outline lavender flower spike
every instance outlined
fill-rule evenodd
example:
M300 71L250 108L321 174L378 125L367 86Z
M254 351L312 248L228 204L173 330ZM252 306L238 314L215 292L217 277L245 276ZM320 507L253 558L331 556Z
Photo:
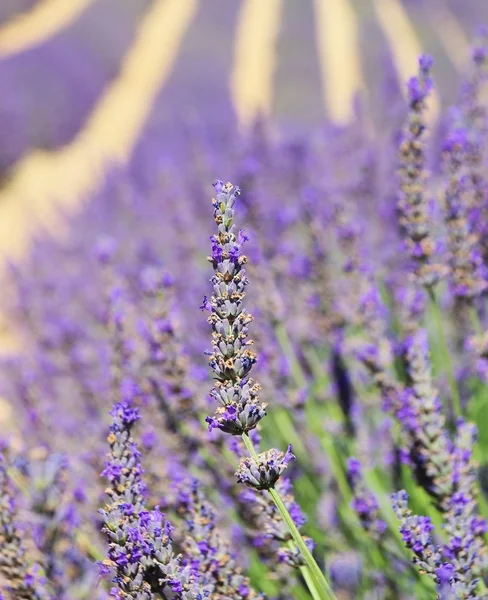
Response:
M102 474L110 483L107 493L111 502L101 511L104 521L103 530L109 542L108 562L104 563L109 570L114 569L116 573L113 581L118 586L112 590L112 595L121 600L153 600L156 593L163 594L165 589L175 591L174 598L180 599L193 597L184 595L193 585L192 579L180 570L179 562L172 552L171 539L172 528L169 522L163 520L163 515L157 510L147 511L144 500L145 486L142 480L142 469L139 452L131 434L132 427L139 418L138 410L126 402L122 402L115 405L111 413L113 418L108 439L111 448L108 460Z
M183 542L184 556L183 561L191 565L192 569L202 573L201 589L202 595L195 599L207 597L203 595L204 589L208 590L208 597L217 600L224 600L228 598L238 598L242 600L254 600L263 599L262 595L255 592L238 564L230 542L223 531L218 525L216 509L208 502L197 479L190 482L186 481L181 485L178 501L178 513L183 517L185 533Z
M407 341L405 357L409 385L404 389L404 405L397 413L408 447L408 455L418 482L434 500L445 519L445 530L448 536L448 543L440 549L442 556L450 561L453 572L454 588L458 598L473 598L481 574L487 570L487 553L484 538L487 528L485 520L480 518L476 500L476 468L472 459L472 452L476 439L476 427L461 420L457 422L457 431L454 441L450 439L445 430L445 419L442 413L437 391L432 383L425 331L420 330Z
M207 321L212 325L213 351L210 355L209 363L216 376L216 383L210 394L223 405L218 408L214 417L208 417L209 429L216 428L233 435L241 435L250 456L242 459L236 474L238 481L258 490L268 490L295 543L307 566L313 584L317 586L320 598L329 599L335 598L330 586L311 553L309 546L301 535L280 495L274 487L290 461L294 459L290 445L286 453L273 449L258 455L248 434L266 414L266 404L258 401L259 385L249 378L249 374L256 361L256 355L249 349L253 342L247 339L247 326L253 318L242 306L248 280L243 266L248 260L241 252L241 245L246 239L242 232L237 232L234 222L234 206L240 191L238 187L217 180L213 185L217 193L213 200L214 218L218 228L217 235L212 236L212 255L207 259L213 264L214 274L211 280L214 292L209 301L207 297L200 308L212 312Z
M266 490L274 487L274 486L291 461L295 460L295 456L292 453L292 447L290 444L285 454L276 449L272 449L268 451L258 454L257 458L249 457L242 459L236 474L237 481L257 490Z
M478 236L485 265L488 258L488 247L487 243L488 233L487 217L488 213L488 204L486 200L486 189L487 183L485 167L486 163L485 151L488 113L484 99L484 87L488 79L488 32L483 26L477 33L472 50L471 71L461 90L461 97L459 105L461 122L466 131L468 142L466 149L464 162L467 182L470 192L468 198L469 219L471 231Z
M473 448L476 442L477 430L473 424L459 420L457 424L457 431L452 452L453 474L453 492L449 500L448 510L445 514L445 530L449 538L447 545L443 549L443 553L452 564L455 570L455 590L458 598L476 598L478 583L488 567L488 551L484 540L487 529L486 519L480 518L476 498L476 481L477 475L476 466L472 459Z
M400 226L403 232L406 248L414 264L414 278L423 286L433 286L444 273L444 268L431 262L436 250L436 244L431 235L431 208L426 193L426 184L427 174L425 166L424 134L426 129L425 117L426 101L433 87L430 72L434 61L428 56L424 55L419 58L419 75L408 82L409 114L399 149L399 160L400 164L398 173L400 188L397 206Z
M422 574L427 574L436 582L438 593L445 594L451 587L454 580L454 569L451 564L444 561L440 548L434 544L431 533L434 528L429 517L415 516L408 507L408 495L404 490L392 495L392 506L400 522L400 530L404 543L413 553L413 561L417 566Z
M468 160L469 149L471 145L466 128L460 126L454 128L449 134L444 144L444 171L446 175L446 187L445 191L446 213L445 218L448 232L449 252L450 280L454 296L467 302L471 301L485 292L488 286L486 268L483 263L482 253L479 244L479 236L473 232L468 216L469 178L463 166Z
M446 510L453 487L452 474L451 445L445 429L445 418L443 414L438 392L432 379L428 341L426 332L420 329L404 341L404 357L407 370L407 386L401 391L401 405L397 411L397 417L401 425L407 447L408 455L418 482L436 502L442 511Z
M356 458L350 457L347 464L349 478L354 495L352 502L352 507L356 513L363 527L371 536L375 540L381 539L387 527L385 522L378 518L379 510L379 505L377 499L368 489L363 478L361 462Z
M69 492L67 474L70 466L66 456L58 453L51 453L45 456L40 456L38 460L31 460L21 468L22 473L27 475L32 490L30 500L30 508L35 517L36 523L33 532L37 548L41 556L41 563L50 589L57 600L67 600L75 595L75 590L81 587L88 587L95 583L90 561L78 546L71 543L80 523L78 514Z
M5 581L5 590L12 594L12 598L23 600L47 600L51 598L44 585L44 578L34 576L34 569L30 568L25 555L25 547L21 529L16 522L16 512L12 486L7 472L4 456L0 453L0 575Z
M212 312L208 319L213 329L212 337L213 347L209 361L210 366L215 373L216 384L209 394L221 403L213 417L207 417L209 429L218 428L227 433L234 435L241 435L253 429L265 415L266 404L259 401L258 395L260 387L248 376L257 358L251 349L253 342L247 338L248 334L247 325L252 321L252 317L242 306L248 281L244 267L247 259L240 249L245 238L242 232L238 232L234 223L234 204L241 190L229 183L224 185L221 181L215 181L214 186L217 193L213 200L214 218L218 228L217 234L211 237L212 247L212 255L207 259L213 264L214 274L211 280L213 287L213 294L210 299L205 298L202 308L208 308Z

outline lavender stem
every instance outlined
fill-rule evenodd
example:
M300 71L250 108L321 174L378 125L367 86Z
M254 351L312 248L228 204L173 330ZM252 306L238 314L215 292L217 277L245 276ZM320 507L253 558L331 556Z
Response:
M300 567L300 571L303 578L312 596L313 600L320 600L320 594L316 587L314 579L311 577L309 569L306 567ZM294 549L293 543L289 543L290 548Z
M306 563L310 575L318 587L319 599L330 600L335 600L335 596L324 575L304 541L290 514L279 494L273 487L268 490L281 516L287 525L290 532ZM252 458L258 461L258 456L254 448L252 441L247 433L243 433L242 438L247 449Z

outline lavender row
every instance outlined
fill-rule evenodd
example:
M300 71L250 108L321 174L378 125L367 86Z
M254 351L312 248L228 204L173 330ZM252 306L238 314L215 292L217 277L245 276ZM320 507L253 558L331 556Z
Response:
M125 54L135 37L138 24L144 11L150 4L146 1L131 5L127 2L121 9L118 2L104 0L91 4L70 24L39 44L0 59L0 128L4 141L0 155L0 173L8 170L30 150L34 148L53 150L70 142L82 126L105 89L118 74ZM109 16L114 13L118 15L116 28L110 29Z
M188 129L176 152L158 145L150 131L129 172L108 172L104 187L71 221L70 238L62 243L40 236L27 262L10 267L5 305L22 338L22 353L3 359L1 390L13 407L12 432L5 436L1 477L0 588L7 598L279 598L486 598L486 524L487 380L486 302L488 254L486 248L486 111L481 94L487 75L487 39L481 31L455 107L447 112L436 132L429 129L428 101L435 84L435 67L430 57L420 57L418 75L408 82L403 124L372 136L362 112L350 127L326 127L310 136L287 138L262 119L245 137L226 127ZM235 183L215 182L212 203L207 192L216 171Z

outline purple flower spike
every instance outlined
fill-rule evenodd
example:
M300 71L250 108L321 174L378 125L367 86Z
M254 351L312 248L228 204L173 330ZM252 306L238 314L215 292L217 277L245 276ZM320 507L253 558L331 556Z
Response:
M484 89L488 80L488 35L485 28L480 28L473 45L472 56L472 62L470 72L462 88L462 93L458 110L454 114L452 128L465 130L466 140L457 169L458 173L454 173L454 179L461 177L463 184L463 191L461 201L464 212L468 222L463 228L468 230L471 235L465 243L468 252L467 259L468 265L471 258L471 252L475 252L478 246L484 265L488 264L488 205L486 192L488 181L486 173L485 147L486 143L486 126L488 113L484 97ZM469 300L470 287L466 296Z
M184 555L182 562L202 574L200 581L200 596L190 598L242 598L246 600L257 600L263 598L251 586L248 578L242 573L234 554L234 549L224 530L218 526L218 514L215 508L207 499L199 482L195 480L186 480L180 485L179 494L178 513L183 517L184 523L183 539ZM185 600L191 596L182 596ZM173 591L180 588L172 587Z
M453 590L462 598L470 598L478 583L478 579L488 566L483 536L486 526L483 519L479 519L476 501L476 470L472 460L472 451L476 438L476 427L461 420L457 422L457 431L454 441L450 439L445 430L445 422L437 392L432 381L426 334L421 329L405 341L405 361L407 368L407 387L403 390L401 407L396 413L403 430L408 450L408 458L418 481L433 499L444 517L444 528L449 540L444 546L436 548L430 538L431 523L427 518L414 516L408 511L406 494L396 495L394 505L398 515L403 515L401 532L406 545L415 552L414 560L422 570L438 581L437 571L441 565L441 559L447 559L454 568Z
M37 548L41 557L41 566L47 577L49 588L55 598L68 598L79 585L96 585L95 575L92 571L91 562L78 545L73 545L72 541L80 524L80 516L72 499L80 496L76 490L70 494L67 485L67 475L70 466L65 456L57 453L51 453L44 456L30 456L22 469L31 489L30 500L30 510L35 515L36 523L34 535ZM40 577L32 572L29 578L36 581L35 586Z
M157 508L151 511L146 508L145 494L146 488L142 479L143 471L140 461L140 453L132 436L132 428L139 418L138 410L124 402L116 404L111 412L112 421L108 438L110 453L102 476L106 477L110 485L106 491L109 501L104 510L99 510L104 522L103 529L108 541L108 559L106 563L115 574L113 581L117 586L112 588L111 595L124 600L153 600L156 593L161 594L166 586L175 586L178 581L183 591L197 593L198 581L181 568L172 550L171 537L172 526L164 518ZM181 600L183 596L178 594L175 599Z
M51 597L42 578L36 576L37 570L28 564L26 557L26 546L23 533L16 521L16 509L12 485L8 475L4 457L0 452L0 573L5 590L14 598L29 600L50 600Z
M446 205L445 218L448 234L449 268L449 277L453 295L460 300L471 303L488 289L488 276L487 269L483 261L479 236L474 230L469 218L469 208L468 199L473 191L472 181L468 174L467 166L471 162L469 157L472 146L467 129L455 123L444 144L444 171L446 178L445 201Z
M214 268L214 275L211 280L213 287L213 294L210 299L205 296L200 308L211 312L208 320L213 330L213 348L209 355L209 364L216 376L216 384L209 394L222 405L216 410L215 416L206 418L210 430L217 428L232 435L241 435L252 430L266 414L266 404L259 401L259 385L249 377L251 370L257 359L251 348L253 341L248 339L248 325L252 320L252 316L242 306L248 280L244 269L247 259L241 252L241 245L248 239L242 230L237 231L234 221L234 205L240 193L239 188L217 181L214 185L217 195L213 200L214 216L218 232L211 238L212 246L212 254L207 258Z
M432 90L433 85L430 73L433 62L430 57L423 55L419 61L419 74L408 82L409 111L399 148L399 165L398 176L400 188L398 195L397 207L399 215L399 224L403 234L405 246L411 260L414 276L420 285L433 286L444 276L446 270L444 266L435 263L433 259L438 246L432 236L432 226L431 203L427 196L426 180L427 176L424 143L424 136L426 129L425 115L426 101Z
M454 571L452 565L443 560L443 558L440 547L434 544L431 534L434 528L429 518L415 515L408 509L408 494L404 491L400 491L392 496L392 506L400 522L400 533L405 544L413 553L413 561L419 568L423 572L427 574L437 583L439 592L441 591L445 592L446 580L449 586L450 579L447 574Z
M368 489L363 479L361 462L356 458L351 456L347 463L349 478L354 497L351 503L352 508L357 514L362 526L370 535L373 539L377 540L381 539L386 530L386 523L382 520L378 518L379 510L379 505L377 499Z
M295 460L295 456L291 452L292 448L290 444L285 454L275 448L258 455L257 459L250 457L243 458L236 473L237 481L257 490L263 490L273 488L280 477L291 461Z

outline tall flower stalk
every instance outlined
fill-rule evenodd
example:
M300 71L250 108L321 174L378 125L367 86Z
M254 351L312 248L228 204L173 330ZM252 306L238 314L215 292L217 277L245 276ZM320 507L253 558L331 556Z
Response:
M418 482L433 500L444 519L444 528L448 541L436 551L443 561L448 560L455 597L462 599L477 598L476 592L482 584L482 576L487 566L487 550L484 539L487 529L486 521L480 517L477 501L476 484L476 465L471 457L477 434L476 426L458 419L455 439L450 439L445 430L445 419L442 413L437 391L432 381L426 333L421 329L405 342L405 360L407 368L407 385L403 391L403 406L397 413L407 444L406 456L412 466ZM406 496L397 496L393 507L405 527L405 519L411 524L411 514L406 512ZM421 571L428 573L439 583L443 579L435 570L430 571L423 566L424 559L417 553L415 563L420 565ZM414 545L410 546L411 537L402 530L404 541L416 552ZM421 517L428 525L429 531L433 528L430 522ZM436 557L436 568L442 567ZM416 516L415 527L419 524Z
M424 140L427 127L425 115L428 99L433 87L431 72L433 61L431 57L424 55L419 58L419 74L408 81L409 112L399 149L399 167L398 174L399 190L397 206L400 227L403 233L405 246L413 264L414 279L420 285L430 288L435 285L444 274L445 269L434 261L438 245L432 234L432 204L428 196L425 144Z
M103 521L103 530L108 542L108 557L103 564L103 572L112 571L114 585L110 594L119 600L154 600L156 594L164 596L172 592L174 600L187 600L197 597L198 584L193 573L179 567L180 559L173 553L171 534L173 527L156 508L152 511L147 508L145 500L146 487L142 479L143 470L140 461L140 453L132 436L132 428L139 418L138 410L125 399L115 405L111 411L112 421L108 438L110 450L102 476L110 483L106 490L108 501L101 513Z
M438 255L439 245L433 233L433 201L428 196L429 192L425 140L427 128L426 112L428 99L434 86L431 74L434 60L426 54L419 57L419 67L418 76L411 78L408 83L409 112L399 149L399 167L398 174L399 190L397 206L400 226L403 233L404 242L413 267L413 280L417 287L423 286L429 294L433 316L441 345L446 373L451 390L453 412L458 416L462 416L462 410L459 392L446 336L440 307L434 289L437 283L444 278L448 270L445 265L439 264L436 260Z
M241 436L250 456L242 459L236 475L238 481L252 488L268 492L275 504L306 564L310 578L305 578L313 597L319 599L331 599L335 597L327 580L315 560L285 504L274 486L291 461L295 459L290 445L286 453L274 449L258 454L255 449L249 434L266 414L266 404L259 399L260 385L249 376L257 357L251 348L253 343L248 337L248 326L252 321L252 315L242 306L248 281L244 266L248 260L240 249L247 238L242 230L238 230L234 222L234 207L240 192L238 187L217 180L214 184L217 197L213 199L214 217L217 227L217 233L211 237L212 253L208 259L215 271L212 278L213 292L211 298L204 297L201 309L211 311L208 320L212 327L212 350L209 354L209 363L215 375L215 384L209 395L220 403L214 415L206 418L210 430L216 428L228 434Z
M462 301L466 304L472 305L474 300L486 291L488 286L486 272L479 241L479 236L473 231L469 218L468 196L470 192L469 187L469 178L466 173L465 163L467 159L470 146L466 128L454 125L449 133L443 147L444 155L444 169L446 177L445 202L445 218L448 234L450 281L453 294L458 302Z
M17 521L17 512L13 489L7 470L5 459L0 452L0 575L4 583L4 590L18 600L50 600L51 596L46 585L46 580L44 576L36 576L36 568L32 568L27 560L25 535Z
M263 595L256 592L250 585L249 579L243 573L224 531L218 526L217 511L211 503L207 500L199 481L195 480L185 481L179 486L178 503L178 514L183 517L184 537L183 541L184 557L183 562L195 570L202 574L201 584L208 588L210 597L214 600L224 600L228 598L238 598L242 600L263 600Z
M480 28L473 45L471 56L471 67L469 75L462 87L459 105L459 115L464 128L467 142L465 147L464 162L466 178L466 186L469 191L467 202L469 225L473 233L477 236L485 264L488 260L488 250L487 239L488 227L487 223L488 205L486 198L487 179L485 174L486 152L487 121L488 113L483 95L483 89L488 79L488 31L484 28Z

